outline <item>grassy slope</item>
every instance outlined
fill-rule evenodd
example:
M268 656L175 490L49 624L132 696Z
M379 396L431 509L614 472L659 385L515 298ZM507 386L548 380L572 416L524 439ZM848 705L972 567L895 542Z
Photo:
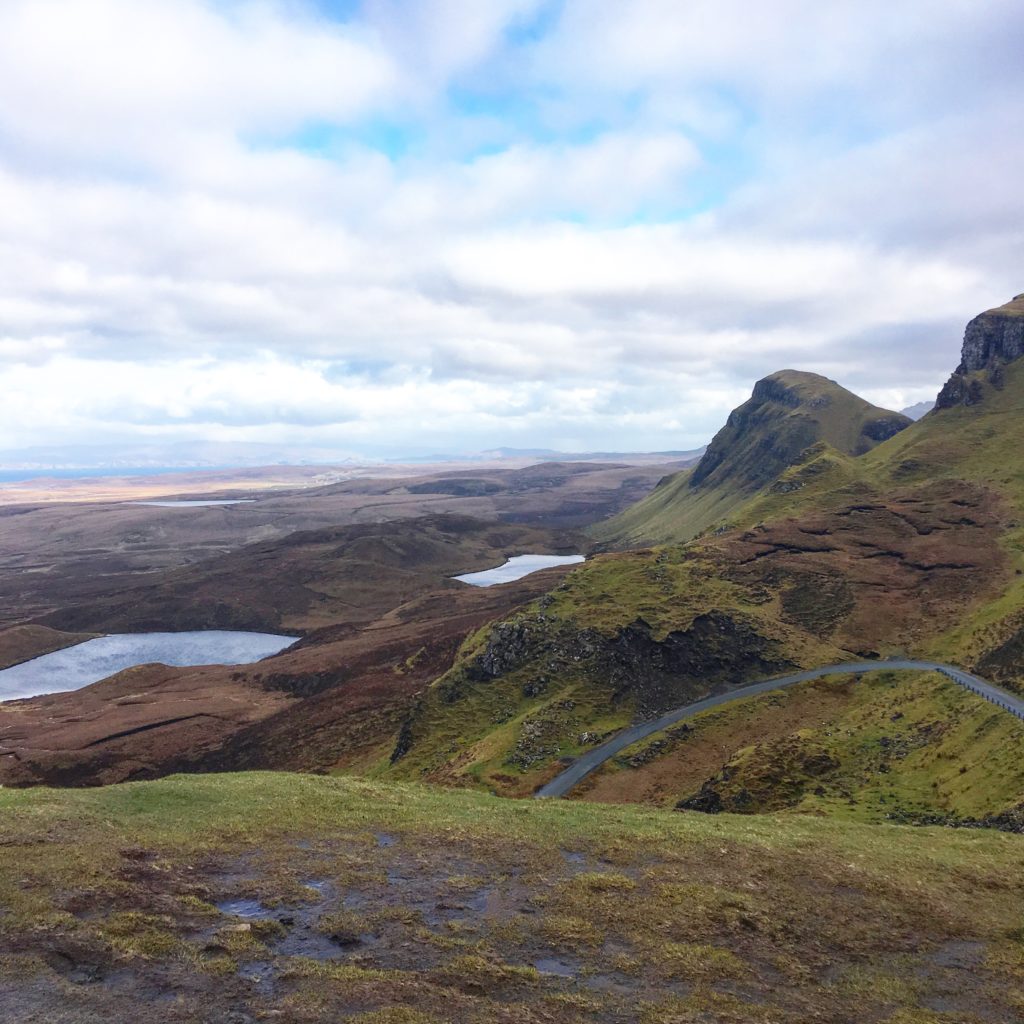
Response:
M383 758L369 770L370 775L409 779L423 778L452 785L481 785L510 796L527 795L554 773L556 758L575 756L599 737L624 727L637 712L636 694L623 693L617 680L592 659L560 651L560 636L576 634L582 625L607 639L639 618L649 624L655 641L692 626L696 618L722 608L771 644L778 657L799 665L812 665L840 659L843 652L779 620L772 605L754 603L743 589L715 576L713 566L678 546L657 553L632 552L602 556L569 575L560 586L512 620L544 638L544 650L496 679L477 681L466 670L485 648L491 630L485 627L466 642L456 665L427 692L417 713L417 741L407 755L394 766ZM706 691L706 680L700 674L680 690L696 699Z
M765 491L729 515L739 529L907 493L938 479L967 480L997 493L1002 503L1000 544L1009 561L1008 583L991 581L1003 589L964 607L952 629L938 632L921 613L922 637L914 642L914 651L970 666L1022 624L1018 620L1024 604L1024 531L1013 511L1024 506L1024 360L1007 367L1005 388L990 392L982 405L935 412L860 458L849 457L824 444L813 447L804 462L783 474L783 488ZM496 680L456 687L455 699L441 700L437 686L426 693L418 719L418 736L407 758L392 768L381 762L377 770L402 778L428 777L451 784L484 785L503 793L522 794L555 772L554 759L580 752L583 734L606 732L637 711L635 704L587 661L569 662L553 675L546 673L544 656L530 657ZM774 643L779 655L798 665L823 664L846 656L831 643L785 622L778 597L770 588L743 587L724 578L714 555L716 538L708 540L595 558L568 576L560 588L520 614L539 633L593 629L609 638L640 618L649 623L656 638L689 626L697 615L718 609L744 622ZM466 666L482 649L487 636L478 634L440 686L462 678ZM540 757L524 769L514 752L540 732ZM542 696L524 697L523 686L539 675L548 677ZM567 699L576 705L568 714L556 708ZM691 692L682 688L679 703Z
M741 526L834 506L847 499L892 494L942 479L963 480L982 485L1000 495L1007 513L1007 528L1000 540L1015 570L1013 581L996 600L985 602L965 617L961 626L937 638L927 652L969 664L1007 632L1009 621L1024 608L1024 515L1015 514L1024 510L1024 359L1005 367L1005 386L1000 390L988 388L981 406L961 406L934 412L859 459L839 459L832 452L820 456L830 463L822 471L805 478L805 486L793 492L762 494L743 509L738 519ZM788 473L786 479L795 479L800 469Z
M687 541L708 527L722 522L738 509L811 444L819 443L846 455L859 455L877 444L864 432L879 421L902 418L898 414L880 409L825 377L787 369L765 378L788 397L753 398L731 414L728 424L716 436L703 460L695 469L666 478L654 492L615 518L592 529L593 535L599 540L619 547ZM716 467L697 483L703 469L710 465Z
M867 826L831 820L684 815L574 803L502 801L479 794L280 774L181 777L86 791L0 791L4 829L0 855L0 1005L10 1018L92 1022L130 1017L141 1022L281 1018L296 1023L350 1020L388 1024L589 1022L663 1024L696 1021L786 1024L815 1020L920 1024L1019 1019L1024 1007L1024 839L993 832ZM320 959L304 958L293 937L305 921L316 934L349 929L363 938ZM214 902L240 896L260 898L268 908L245 924L215 909ZM560 957L572 979L537 972L544 956ZM326 899L304 883L312 877L327 880ZM85 962L92 984L74 983ZM945 1012L922 1010L942 999Z
M715 778L715 789L729 808L751 813L773 810L826 814L845 819L871 821L934 814L981 819L1024 804L1024 763L1018 754L1024 745L1024 724L936 674L884 673L854 681L852 677L832 678L725 705L696 717L685 728L654 735L622 753L591 779L579 795L589 800L649 803L669 807L697 792L706 780Z

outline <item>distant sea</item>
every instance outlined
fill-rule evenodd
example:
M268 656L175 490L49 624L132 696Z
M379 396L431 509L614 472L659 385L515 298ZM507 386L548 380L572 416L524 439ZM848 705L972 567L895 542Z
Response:
M113 467L57 469L0 469L0 483L25 481L42 478L69 479L80 479L104 477L139 477L175 473L193 474L198 472L222 470L232 467L220 466L192 466L190 467Z

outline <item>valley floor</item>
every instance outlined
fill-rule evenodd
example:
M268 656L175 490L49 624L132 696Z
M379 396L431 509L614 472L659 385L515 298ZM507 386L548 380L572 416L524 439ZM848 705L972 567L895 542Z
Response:
M0 791L0 1017L10 1021L79 1024L113 1020L239 1024L260 1021L386 1024L581 1022L679 1024L683 1022L955 1024L1024 1021L1024 837L992 831L868 825L814 817L699 815L595 804L502 800L476 793L278 773L189 776L89 790Z

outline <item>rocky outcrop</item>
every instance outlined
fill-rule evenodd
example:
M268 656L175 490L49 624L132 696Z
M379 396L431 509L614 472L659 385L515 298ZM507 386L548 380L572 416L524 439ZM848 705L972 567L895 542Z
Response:
M862 437L876 443L881 443L896 435L907 427L909 418L901 413L888 414L866 422L861 432Z
M444 681L438 688L439 699L450 704L467 697L468 684L492 681L528 666L540 668L542 673L532 672L523 688L526 695L584 665L593 678L605 681L620 699L628 694L635 698L640 717L651 717L679 704L681 700L730 680L773 675L792 667L792 662L778 654L777 644L761 635L744 617L713 611L696 617L688 629L669 632L663 639L655 638L649 625L640 618L608 637L593 629L580 629L573 624L548 622L543 616L525 617L496 625L483 652L467 665L463 673Z
M907 427L912 422L907 416L875 407L829 379L812 373L785 369L756 382L751 398L732 412L688 480L691 490L726 485L746 494L774 481L783 471L796 463L804 451L821 440L847 454L859 456Z
M966 328L962 355L961 371L966 372L989 369L998 364L1012 361L1024 355L1024 293L1003 306L986 312L973 319Z
M676 805L677 810L715 814L724 812L746 814L770 812L797 806L808 792L821 790L821 783L840 768L840 762L821 745L796 734L764 743L740 752L713 777L705 781L698 791L680 800Z
M943 409L961 405L975 405L982 401L990 388L1001 388L1003 381L1003 366L1024 356L1024 293L1005 305L982 313L969 322L965 331L961 362L941 391L936 402L936 408Z

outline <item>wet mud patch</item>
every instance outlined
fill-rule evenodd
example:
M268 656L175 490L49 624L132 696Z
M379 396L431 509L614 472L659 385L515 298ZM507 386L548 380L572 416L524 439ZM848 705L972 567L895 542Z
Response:
M555 843L508 842L502 832L477 837L443 827L420 835L369 830L299 842L294 837L190 858L149 850L116 857L113 887L83 885L64 898L67 934L36 945L37 965L19 981L23 1002L39 1020L89 1024L129 1018L144 1024L220 1024L227 1021L333 1024L346 1020L516 1024L628 1024L682 1020L791 1024L804 1021L810 1000L830 1013L820 1020L881 1021L889 1011L878 990L963 1019L989 1021L1012 1019L993 993L1000 978L987 974L987 947L953 932L917 945L933 952L898 966L898 976L870 974L879 934L902 933L913 948L908 922L891 908L899 893L809 858L800 861L799 882L778 872L775 854L721 838L712 849L593 840L567 832ZM817 920L823 891L845 912L841 933ZM11 1012L0 980L0 1006L11 1021L32 1017ZM403 1017L383 1013L398 1006L414 1012Z
M540 974L563 978L576 978L582 970L582 965L580 961L558 956L543 956L535 959L532 964Z

